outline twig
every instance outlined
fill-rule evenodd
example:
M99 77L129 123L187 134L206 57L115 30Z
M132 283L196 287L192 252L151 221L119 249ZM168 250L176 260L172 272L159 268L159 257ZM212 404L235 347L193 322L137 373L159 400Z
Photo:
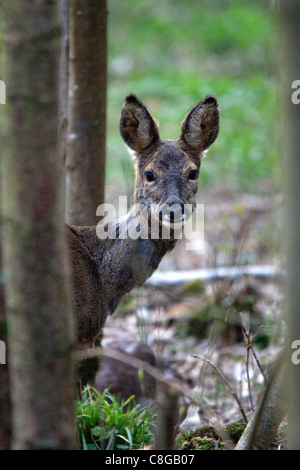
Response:
M246 340L247 340L247 348L246 367L247 383L248 387L249 399L251 407L251 410L254 411L254 407L252 397L251 385L249 371L249 358L250 352L252 349L252 345L253 343L251 339L250 341L250 332L248 333L243 323L243 319L241 313L240 316L241 320L242 326L241 324L242 331Z
M251 349L251 345L248 345L247 349L246 366L247 383L248 387L249 399L252 412L253 410L254 412L254 408L253 404L252 395L251 385L249 373L249 357Z
M93 401L91 393L90 387L87 383L87 388L89 396L90 401L92 404Z
M257 332L255 334L251 339L249 332L248 334L243 322L242 316L241 318L242 323L241 327L244 335L247 340L248 344L248 348L250 348L252 352L253 356L262 375L264 379L265 385L267 382L267 376L257 356L253 346L253 340Z
M201 356L200 356L193 354L192 356L204 361L210 365L211 367L215 369L229 389L231 394L236 401L238 405L244 420L247 424L248 421L244 410L240 400L236 392L232 389L231 385L227 379L224 375L218 368L217 366L208 359Z

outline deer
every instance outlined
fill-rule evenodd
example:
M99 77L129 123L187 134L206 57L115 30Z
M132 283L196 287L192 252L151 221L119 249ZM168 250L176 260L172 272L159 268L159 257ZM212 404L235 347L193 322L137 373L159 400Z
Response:
M219 129L219 110L216 98L210 95L206 97L190 110L182 122L180 135L177 140L164 140L160 138L158 123L137 96L131 93L126 97L122 107L119 126L120 134L134 161L136 174L133 197L134 207L125 217L106 223L104 228L108 231L114 226L116 237L101 239L97 236L97 226L67 226L68 243L70 252L78 348L88 348L93 346L109 315L113 314L122 298L134 288L142 286L158 267L164 255L175 247L177 240L174 233L178 224L182 227L190 214L183 209L187 206L195 207L199 173L202 159L217 137ZM121 236L137 216L140 226L149 230L150 217L156 218L159 229L156 237L127 237ZM170 236L163 237L163 227L168 227ZM163 212L164 206L170 210Z

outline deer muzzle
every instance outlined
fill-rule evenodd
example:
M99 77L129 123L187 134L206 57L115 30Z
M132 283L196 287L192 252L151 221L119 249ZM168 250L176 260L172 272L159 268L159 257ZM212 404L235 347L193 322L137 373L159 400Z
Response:
M190 215L190 211L187 206L180 202L169 202L171 203L166 203L160 206L159 211L159 217L163 225L169 228L177 229L183 226Z

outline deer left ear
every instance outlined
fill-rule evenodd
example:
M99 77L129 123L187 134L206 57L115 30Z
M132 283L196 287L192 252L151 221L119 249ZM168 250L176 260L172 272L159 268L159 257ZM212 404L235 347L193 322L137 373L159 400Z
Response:
M147 109L139 99L133 94L131 94L126 97L121 111L120 124L120 133L126 145L137 155L151 145L155 143L159 140L159 136L158 125Z
M180 139L184 141L191 148L199 153L203 152L209 148L215 140L218 134L219 128L219 111L217 101L213 96L208 96L195 106L187 115L182 123Z

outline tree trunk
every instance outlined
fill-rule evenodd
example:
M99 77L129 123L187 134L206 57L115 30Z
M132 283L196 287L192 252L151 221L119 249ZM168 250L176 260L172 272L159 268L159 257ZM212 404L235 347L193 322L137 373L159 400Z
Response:
M66 146L68 114L68 105L69 83L69 72L68 70L69 64L68 60L69 56L69 0L59 0L59 7L61 27L62 28L61 41L60 67L59 74L59 150L59 154L63 169L65 169L66 153Z
M234 450L268 450L288 409L287 373L286 366L281 356L270 374L267 387L241 437Z
M106 0L72 0L70 4L69 29L70 33L69 42L69 92L66 173L66 219L69 224L78 225L93 225L97 224L96 209L104 200L105 166L106 110L106 49L107 13Z
M2 267L1 244L2 237L1 222L1 216L0 218L0 341L3 341L5 345L5 365L0 360L0 424L1 422L0 431L0 450L7 450L10 448L11 438L11 407L9 383L8 357L7 342L7 325L5 312L4 289L4 276Z
M300 364L292 364L291 357L293 352L292 345L295 340L300 341L300 319L299 315L300 297L300 291L299 287L300 279L300 183L300 157L299 153L300 143L300 105L292 101L293 90L292 85L295 80L300 80L299 28L300 24L300 2L296 0L282 0L280 14L282 30L282 38L284 45L281 67L283 78L282 90L283 94L283 105L284 109L282 113L286 118L282 126L281 132L284 150L283 154L286 182L286 206L287 218L286 231L282 234L286 237L287 255L287 284L286 293L288 317L288 339L287 343L288 357L288 363L290 370L290 401L289 424L289 450L300 449Z
M9 330L9 359L13 416L13 449L71 449L75 447L73 370L71 357L74 338L69 283L69 269L62 206L62 179L59 169L57 143L58 111L58 78L59 32L56 0L32 0L28 2L9 1L4 4L7 28L6 37L7 71L7 103L4 109L9 119L9 137L1 151L2 198L4 239L3 250L6 282L5 287L6 306Z

